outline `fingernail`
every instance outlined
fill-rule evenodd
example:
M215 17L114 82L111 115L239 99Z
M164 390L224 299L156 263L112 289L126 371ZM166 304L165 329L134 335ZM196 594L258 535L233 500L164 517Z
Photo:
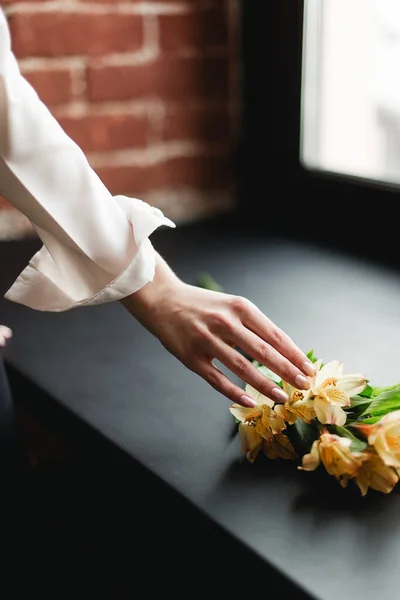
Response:
M309 389L310 385L310 383L309 379L302 375L297 375L295 379L296 387L299 389Z
M286 402L289 398L287 394L279 387L276 387L271 390L271 395L273 398L279 402Z
M305 362L303 366L303 371L309 375L310 376L314 376L315 374L315 369L314 365L310 362Z
M240 398L240 404L253 408L255 405L256 407L256 403L250 396L246 395L242 395Z

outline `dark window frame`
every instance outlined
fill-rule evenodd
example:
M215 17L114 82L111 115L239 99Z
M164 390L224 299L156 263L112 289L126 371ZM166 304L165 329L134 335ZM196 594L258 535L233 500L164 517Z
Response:
M303 168L300 159L302 58L304 0L241 0L242 50L242 134L238 157L239 188L238 211L240 221L268 235L284 235L322 243L400 267L400 245L397 239L397 223L395 209L400 196L399 186L325 172L316 172Z

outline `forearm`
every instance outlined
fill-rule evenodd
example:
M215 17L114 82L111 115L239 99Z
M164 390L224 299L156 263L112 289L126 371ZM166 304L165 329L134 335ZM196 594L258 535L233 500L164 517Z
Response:
M132 315L148 329L154 333L152 325L156 320L157 316L164 308L166 303L169 302L172 292L185 285L174 272L164 259L156 251L156 265L154 279L148 283L136 292L122 299L122 303Z

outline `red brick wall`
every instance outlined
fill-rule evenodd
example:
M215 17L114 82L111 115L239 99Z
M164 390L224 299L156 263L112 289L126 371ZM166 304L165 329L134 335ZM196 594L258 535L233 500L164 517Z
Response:
M237 0L0 0L9 20L14 50L22 71L65 130L83 149L96 172L113 194L121 193L142 198L159 207L169 216L179 222L197 219L214 212L229 210L234 200L234 182L232 156L237 108ZM5 211L11 207L0 201L0 224L5 222Z

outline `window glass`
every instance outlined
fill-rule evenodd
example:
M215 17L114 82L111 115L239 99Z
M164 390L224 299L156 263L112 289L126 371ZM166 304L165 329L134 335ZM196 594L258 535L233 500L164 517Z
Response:
M398 185L400 181L400 0L306 0L304 15L304 39L302 75L301 158L303 165L308 168L382 181Z

